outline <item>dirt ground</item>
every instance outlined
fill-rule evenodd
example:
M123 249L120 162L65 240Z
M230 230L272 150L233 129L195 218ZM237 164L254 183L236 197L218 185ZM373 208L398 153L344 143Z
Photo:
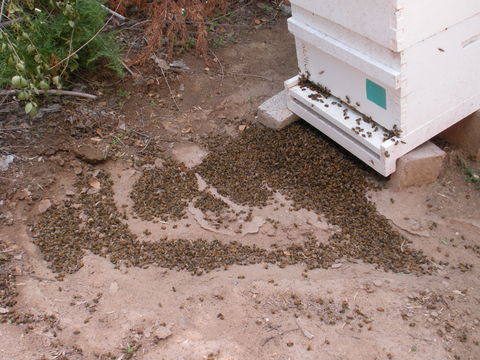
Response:
M456 150L447 148L448 157L441 177L435 184L394 193L386 187L370 194L379 211L416 248L433 260L437 270L430 276L387 272L359 261L341 260L328 269L314 269L305 274L303 264L283 267L263 264L236 265L192 276L189 272L151 266L143 268L115 265L107 258L87 253L78 271L60 276L52 272L40 249L34 243L32 229L48 207L59 206L80 191L73 185L79 176L101 170L111 176L116 207L125 210L127 227L143 241L156 241L160 238L234 241L267 249L274 244L281 247L303 241L308 233L326 240L336 229L310 211L289 209L288 200L276 193L278 202L287 205L274 212L273 205L252 209L253 220L237 231L214 228L192 208L184 220L145 221L135 215L130 192L142 173L169 155L190 167L200 163L208 152L205 139L234 137L256 122L256 107L283 88L282 82L297 73L294 43L283 18L273 25L242 32L235 40L214 50L222 67L207 69L202 61L186 53L181 58L188 67L174 68L167 73L175 104L160 70L154 63L133 70L139 75L114 81L103 72L86 77L82 88L101 96L97 102L63 99L60 108L32 121L23 118L12 103L8 112L1 112L0 153L16 155L8 170L0 172L0 272L9 276L18 293L15 305L0 307L0 359L98 359L181 360L288 359L363 360L404 359L421 360L480 359L480 192L467 182L456 161Z

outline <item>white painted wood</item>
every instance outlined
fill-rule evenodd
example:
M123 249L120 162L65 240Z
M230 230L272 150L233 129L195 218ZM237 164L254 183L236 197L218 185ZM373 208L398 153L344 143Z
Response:
M384 131L382 127L375 131L373 125L360 121L364 136L358 135L351 129L358 127L357 119L362 119L361 115L357 112L345 106L338 98L331 96L327 98L323 96L317 100L312 100L311 95L319 95L307 88L302 90L299 86L290 88L289 95L300 103L314 111L315 113L320 114L325 118L331 122L343 132L355 138L355 140L378 155L382 148ZM344 117L344 110L346 112Z
M400 55L397 56L394 64L392 60L392 66L386 65L366 51L360 51L347 45L343 42L339 41L325 33L318 31L314 28L291 17L288 21L289 30L296 38L300 38L311 46L321 50L326 53L356 68L369 76L376 79L391 88L396 89L400 87Z
M395 125L401 129L401 92L395 88L401 84L400 69L400 57L398 57L398 71L377 63L366 55L335 42L330 40L327 35L320 37L318 32L306 25L289 20L289 27L296 39L298 65L301 73L308 74L311 81L326 87L331 90L332 94L346 102L348 97L351 103L363 113L371 117L382 126L392 130ZM387 89L387 111L367 99L366 82L367 77ZM361 106L355 105L357 102Z
M480 93L480 14L467 20L405 50L402 54L402 63L401 70L402 76L401 93L403 114L401 116L402 129L408 133L414 131L423 124L447 112L465 116L480 108L480 103L471 103L471 97ZM452 118L452 125L464 117Z
M480 30L480 14L467 20L409 48L396 56L397 60L396 69L378 62L368 54L351 48L336 39L294 19L289 19L289 27L296 38L297 54L300 71L305 74L309 74L311 80L329 88L334 95L345 101L347 96L351 99L351 104L359 103L358 110L371 117L379 124L389 129L396 127L406 133L411 132L425 123L445 112L464 114L469 114L480 108L480 103L468 103L472 95L480 92ZM387 110L367 99L365 82L367 78L387 89ZM452 125L463 118L452 119Z
M476 0L291 0L293 16L302 21L302 16L309 13L316 17L315 24L321 24L325 19L375 42L386 48L399 52L442 31L455 25L475 15L480 13L480 1Z
M360 127L364 129L363 134L372 133L372 137L364 137L354 132L351 128L358 126L356 120L362 115L349 107L346 120L343 115L344 103L339 107L331 103L340 103L341 100L333 96L327 98L321 97L323 103L310 97L314 92L309 89L301 89L298 83L300 78L297 76L286 81L284 86L287 90L287 104L289 109L353 154L368 165L384 176L388 176L396 171L396 161L401 157L451 126L452 118L463 118L467 116L462 107L454 109L424 123L413 132L402 134L400 138L395 137L391 140L383 141L383 135L387 130L380 127L378 131L374 132L371 124L362 121ZM480 92L468 99L468 103L480 103ZM325 108L325 104L330 105Z
M480 0L354 0L292 0L293 18L289 19L289 29L295 35L299 68L302 74L307 74L310 80L328 88L336 99L325 101L321 104L309 97L310 90L301 90L293 79L285 84L288 89L288 103L291 110L322 131L385 176L393 173L397 159L480 108ZM330 104L340 99L354 107L352 119L357 111L371 117L376 123L389 130L398 129L402 131L401 142L379 142L375 136L367 139L352 135L350 122L345 122L342 111L330 108ZM367 81L373 82L383 88L386 95L385 106L378 99L376 104L367 93Z

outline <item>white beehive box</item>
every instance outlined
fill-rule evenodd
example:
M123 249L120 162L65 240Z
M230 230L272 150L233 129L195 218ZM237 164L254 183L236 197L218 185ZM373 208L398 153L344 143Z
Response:
M299 68L303 74L308 74L310 80L328 88L335 97L350 105L360 113L370 117L378 124L388 130L398 129L402 132L401 140L394 140L398 144L391 152L378 146L372 146L381 165L373 166L370 160L366 162L384 175L388 175L395 170L396 159L455 123L480 108L480 0L291 0L293 16L289 21L289 29L295 35ZM343 116L337 118L325 113L325 106L316 110L316 115L326 117L338 129L342 128ZM290 90L291 100L296 98L302 104L300 93ZM358 135L350 129L350 133L338 133L344 138ZM286 86L295 87L295 81L289 81ZM383 159L385 153L392 155Z

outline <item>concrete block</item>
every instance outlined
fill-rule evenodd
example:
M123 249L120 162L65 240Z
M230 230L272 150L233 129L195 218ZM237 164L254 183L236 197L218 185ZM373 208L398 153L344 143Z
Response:
M287 107L287 94L285 89L283 91L269 99L259 106L258 111L258 119L260 123L267 127L274 129L279 130L289 125L295 121L299 119L299 117L290 111Z
M464 151L469 155L473 157L476 161L480 161L480 111L478 111L444 131L440 136L448 142L456 146Z
M405 189L409 187L426 185L434 182L439 176L443 166L443 161L446 155L444 151L431 142L426 142L426 143L418 147L397 160L397 169L395 173L391 175L389 183L390 188L397 191Z

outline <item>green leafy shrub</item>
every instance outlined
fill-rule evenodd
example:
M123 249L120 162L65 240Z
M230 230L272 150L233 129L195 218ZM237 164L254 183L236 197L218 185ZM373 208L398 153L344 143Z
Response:
M17 96L18 100L28 100L24 110L31 115L37 114L37 106L36 97L42 90L61 89L64 81L72 73L79 69L91 68L101 60L107 66L113 69L122 77L123 70L120 58L120 48L115 41L115 34L102 31L107 19L107 12L98 0L7 0L6 11L7 17L13 21L9 27L0 29L0 87L11 86L21 90Z

